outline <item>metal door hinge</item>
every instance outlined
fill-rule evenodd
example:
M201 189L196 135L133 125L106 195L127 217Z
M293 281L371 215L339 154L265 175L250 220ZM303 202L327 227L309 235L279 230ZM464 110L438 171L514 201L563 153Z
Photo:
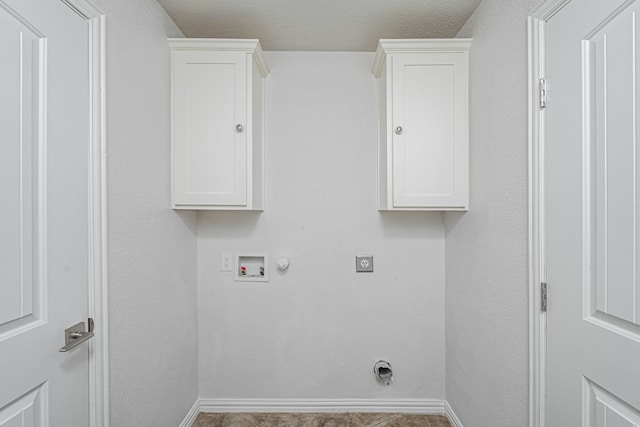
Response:
M539 83L539 87L540 107L541 109L546 108L547 104L547 83L546 78L540 78Z
M541 311L543 312L547 312L547 306L548 302L547 297L547 283L545 282L541 282Z

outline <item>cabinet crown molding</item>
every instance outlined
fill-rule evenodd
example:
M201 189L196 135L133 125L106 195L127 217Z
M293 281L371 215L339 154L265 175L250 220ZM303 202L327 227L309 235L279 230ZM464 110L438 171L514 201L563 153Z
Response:
M258 67L262 77L266 77L271 72L265 58L259 39L232 39L210 38L169 38L168 41L171 50L191 50L230 51L244 51L253 55L256 60Z
M373 66L372 73L376 78L380 76L386 55L396 53L406 53L443 52L467 52L470 48L472 39L466 38L451 38L449 39L380 39L377 48Z

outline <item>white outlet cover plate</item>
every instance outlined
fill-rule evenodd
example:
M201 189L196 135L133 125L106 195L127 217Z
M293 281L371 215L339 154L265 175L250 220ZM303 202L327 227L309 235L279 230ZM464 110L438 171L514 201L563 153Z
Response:
M220 271L229 271L229 272L233 270L233 255L230 253L225 253L221 255L220 264Z
M373 272L373 255L357 255L356 258L356 272Z

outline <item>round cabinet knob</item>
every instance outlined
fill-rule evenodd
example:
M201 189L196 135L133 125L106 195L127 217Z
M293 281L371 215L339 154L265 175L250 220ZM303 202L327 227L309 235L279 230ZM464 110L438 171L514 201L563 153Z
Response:
M401 126L397 126L395 129L395 133L399 135L403 133L403 128Z
M237 130L235 131L239 133L243 132L244 129L242 124L237 124L235 128Z

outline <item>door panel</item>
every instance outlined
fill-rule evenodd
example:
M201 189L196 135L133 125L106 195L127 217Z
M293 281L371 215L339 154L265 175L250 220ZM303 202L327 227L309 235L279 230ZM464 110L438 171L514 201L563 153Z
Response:
M394 154L396 178L395 204L402 207L405 198L419 197L423 195L453 196L455 192L455 183L454 174L449 172L455 169L455 142L453 106L454 102L454 68L452 64L425 64L415 59L394 56L394 86L397 90L395 94L395 122L404 124L404 132L400 135L394 134Z
M635 427L640 425L640 412L628 405L623 401L614 395L586 379L583 382L583 393L585 397L585 411L584 416L585 422L585 426L592 427Z
M247 128L247 54L243 52L209 52L177 51L173 54L174 87L173 92L173 147L175 184L174 197L176 205L214 205L247 206L247 135L250 130L237 131L236 124Z
M401 126L402 132L393 132L393 207L445 207L464 206L467 177L465 170L465 138L467 114L466 109L466 55L458 53L432 53L427 56L418 54L391 55L393 74L393 127Z
M640 404L640 342L638 334L638 194L638 96L637 13L640 9L640 1L624 1L572 0L547 22L545 31L546 71L549 94L546 112L546 138L545 142L547 277L549 296L547 319L547 426L636 426Z
M86 343L67 353L58 352L65 342L64 330L88 317L90 184L89 171L91 137L90 132L89 27L87 21L61 1L39 0L0 0L0 91L0 191L3 203L0 212L0 419L0 425L83 427L89 425L89 349Z
M194 63L185 65L185 72L187 109L185 113L189 139L192 143L187 145L186 162L189 172L186 176L186 193L201 193L208 192L233 194L237 192L235 178L232 167L236 164L233 125L236 121L233 105L226 103L235 99L235 82L236 68L235 64L199 64ZM226 102L212 103L211 99L224 99ZM201 138L204 142L196 143L195 138ZM227 108L222 108L225 103Z
M47 384L46 383L39 386L0 409L0 427L31 427L46 426L47 422L45 409L48 404Z
M46 70L43 63L44 43L35 32L20 21L20 17L11 15L6 9L0 8L0 50L4 58L0 63L0 92L4 100L0 103L0 133L3 142L0 146L0 191L3 201L3 207L0 211L0 234L3 242L0 246L0 277L4 278L0 291L0 340L28 324L36 322L42 317L41 298L41 264L38 257L42 243L38 230L38 209L42 199L38 177L38 166L40 159L40 141L42 136L38 131L44 125L42 116L44 93L41 81L46 80Z
M637 44L638 36L635 19L635 8L626 8L609 18L594 35L586 40L585 61L586 70L584 88L587 112L586 125L594 129L587 137L592 160L588 166L591 179L589 186L592 205L588 240L594 248L592 255L593 268L590 272L589 280L592 290L586 295L595 297L589 303L589 314L606 323L615 323L637 330L639 286L638 279L638 216L638 154L636 150L636 139L638 92L635 71L638 66Z

